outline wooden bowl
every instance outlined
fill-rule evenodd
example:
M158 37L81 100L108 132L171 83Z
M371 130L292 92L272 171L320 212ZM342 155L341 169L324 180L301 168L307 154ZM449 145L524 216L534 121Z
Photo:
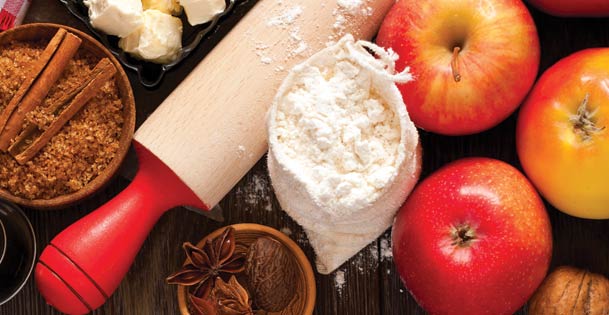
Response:
M283 244L293 256L298 267L297 291L296 296L285 310L273 313L269 312L268 315L308 315L312 314L314 309L316 296L316 285L313 270L310 263L304 253L296 243L283 233L270 227L256 224L237 224L230 226L235 229L235 238L237 245L236 251L240 251L245 252L254 241L259 238L265 236L273 238ZM187 287L182 286L178 286L178 298L181 315L190 315L188 310L187 291ZM226 227L217 230L207 236L196 245L201 248L208 239L218 237ZM188 260L183 264L188 264Z
M0 197L21 205L41 209L55 209L68 206L89 196L105 185L113 176L120 166L129 149L135 128L135 101L129 80L121 65L108 49L90 36L76 29L61 25L46 23L35 23L25 25L0 33L0 45L13 41L34 41L52 38L59 28L63 28L81 38L82 43L79 49L84 49L96 56L109 58L117 70L115 78L123 104L124 119L122 132L119 141L119 147L115 157L107 167L95 178L79 191L49 199L28 199L16 196L4 189L0 188Z

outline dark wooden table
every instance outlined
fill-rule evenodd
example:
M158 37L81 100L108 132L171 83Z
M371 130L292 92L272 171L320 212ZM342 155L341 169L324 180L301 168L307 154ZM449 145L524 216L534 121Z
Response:
M221 203L226 219L224 223L213 222L201 215L181 209L174 209L162 217L146 242L125 280L116 292L96 314L136 315L141 314L177 314L178 310L175 287L166 285L163 278L179 268L184 259L180 246L185 241L195 242L213 230L232 223L253 222L268 225L288 232L306 252L310 260L314 262L314 255L301 228L282 211L273 195L263 158ZM325 276L316 274L318 294L315 313L321 315L424 314L401 283L391 258L384 254L382 243L390 240L389 232L365 249L341 268L345 281L343 286L337 286L335 275ZM560 213L548 205L548 209L553 226L555 246L552 266L570 264L609 276L609 220L597 221L576 219ZM484 156L500 159L519 167L518 159L515 150L515 115L497 127L478 135L454 138L421 132L424 149L424 176L450 161L467 156ZM537 24L542 45L542 71L561 58L575 51L590 47L609 46L609 19L563 19L548 16L532 9ZM151 113L188 73L256 1L251 0L239 7L201 47L177 70L168 74L160 88L153 90L144 89L130 73L137 104L139 125ZM43 248L61 230L104 203L126 187L129 182L118 175L108 187L90 199L76 206L58 211L44 212L26 209L36 231L39 249ZM0 315L32 315L57 313L43 302L32 279L14 300L0 307ZM60 2L55 0L35 0L25 22L56 22L85 30L84 25L70 15ZM517 314L527 314L524 309Z

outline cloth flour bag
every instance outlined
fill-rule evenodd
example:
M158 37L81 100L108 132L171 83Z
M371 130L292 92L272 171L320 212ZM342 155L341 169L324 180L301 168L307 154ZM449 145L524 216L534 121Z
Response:
M418 180L421 166L421 152L417 130L410 119L396 83L408 82L412 78L407 69L400 74L395 71L396 55L369 42L355 41L351 35L346 35L337 43L324 49L291 70L278 91L268 116L269 151L268 166L275 193L283 209L304 228L317 256L317 270L324 275L330 273L378 237L391 226L395 215Z

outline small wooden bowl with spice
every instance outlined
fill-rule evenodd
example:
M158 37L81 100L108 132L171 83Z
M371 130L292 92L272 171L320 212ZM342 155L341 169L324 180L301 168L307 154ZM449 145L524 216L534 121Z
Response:
M182 269L166 279L169 284L178 284L178 297L181 315L214 314L228 314L309 315L313 313L316 296L316 288L313 270L307 258L298 245L283 233L272 228L256 224L235 224L215 231L204 238L195 246L189 243L183 243L187 258Z
M0 34L0 197L21 205L41 209L54 209L67 206L89 196L109 181L118 169L129 148L135 128L135 103L129 80L117 60L103 45L81 31L57 24L38 23L24 25Z

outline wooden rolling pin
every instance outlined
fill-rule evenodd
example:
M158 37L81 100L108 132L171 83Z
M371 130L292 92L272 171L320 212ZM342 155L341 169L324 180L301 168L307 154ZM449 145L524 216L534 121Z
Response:
M336 0L261 0L172 93L136 132L135 144L140 162L138 174L128 188L104 206L69 227L57 236L43 252L36 270L38 288L48 303L64 313L73 314L85 314L101 306L117 288L151 229L165 211L178 205L188 205L206 209L218 203L267 151L265 120L266 113L282 80L293 66L326 46L327 41L339 39L343 32L348 32L361 39L371 39L394 0L368 0L354 12L346 12L348 8L339 7ZM157 279L166 275L152 275ZM341 23L340 15L347 19Z

